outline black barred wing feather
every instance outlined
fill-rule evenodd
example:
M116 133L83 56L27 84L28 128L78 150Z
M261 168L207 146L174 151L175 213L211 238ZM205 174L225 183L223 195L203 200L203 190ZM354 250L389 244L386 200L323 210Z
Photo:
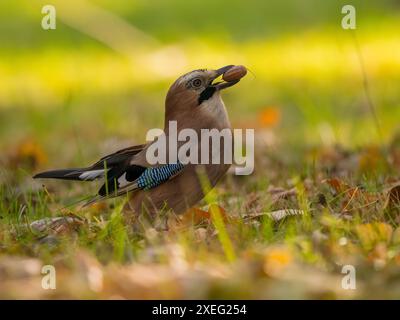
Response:
M139 165L131 164L135 156L144 149L146 145L139 145L132 147L126 148L104 157L90 167L82 168L65 169L48 171L37 174L33 178L49 178L69 180L87 181L91 181L99 179L104 179L104 183L99 190L97 195L89 201L86 205L102 199L110 198L122 195L128 192L141 189L147 190L155 187L167 181L180 172L184 167L181 163L163 165L156 167L147 167Z
M111 170L107 176L104 185L99 189L98 195L103 197L110 196L108 197L118 196L135 188L135 182L147 169L146 167L135 165L131 165L121 168L115 168L115 170Z
M111 171L104 185L100 189L97 196L90 200L86 205L103 199L116 197L132 191L143 189L141 190L148 190L157 186L169 180L178 174L185 166L177 162L177 164L168 164L156 167L150 167L148 168L136 165L131 165L119 171Z
M120 150L112 154L106 156L102 158L97 162L91 166L86 168L75 168L55 170L48 171L37 174L32 178L47 178L69 180L87 181L91 181L103 178L107 175L113 174L119 170L115 168L125 167L134 155L142 151L145 145L139 145Z

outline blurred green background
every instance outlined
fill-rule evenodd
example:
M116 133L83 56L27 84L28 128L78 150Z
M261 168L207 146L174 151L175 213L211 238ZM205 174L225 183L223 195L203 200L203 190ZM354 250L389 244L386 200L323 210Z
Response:
M400 50L400 4L397 0L351 1L357 11L357 28L355 32L341 29L341 7L349 1L330 1L310 0L230 1L136 0L50 1L57 9L57 30L41 29L42 8L48 1L27 0L13 1L8 0L0 2L0 147L6 151L25 141L33 141L43 147L50 166L75 165L94 160L103 152L115 150L119 144L142 143L147 129L162 126L165 94L170 84L181 74L196 68L216 68L229 64L243 64L252 71L238 86L223 93L234 126L271 130L279 142L291 146L336 143L353 147L382 142L370 111L363 86L363 75L355 41L358 41L373 101L381 128L383 141L390 141L399 124Z

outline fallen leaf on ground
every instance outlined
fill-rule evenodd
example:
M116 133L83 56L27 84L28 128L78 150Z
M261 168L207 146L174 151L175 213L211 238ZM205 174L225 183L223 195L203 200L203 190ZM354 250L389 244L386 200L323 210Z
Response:
M48 232L51 234L56 234L56 235L68 233L72 231L75 231L84 223L83 220L77 217L56 217L52 218L46 218L38 220L32 222L29 226L31 230L37 233L43 233Z
M386 209L387 207L392 208L399 208L400 206L400 184L398 184L391 187L387 194L387 199L385 205Z
M226 223L228 220L228 216L224 208L220 206L215 204L211 204L208 209L208 211L203 210L198 208L192 208L187 211L181 216L173 218L167 223L171 227L187 227L193 225L198 225L204 223L208 223L212 220L211 211L217 208L223 219Z
M296 196L297 194L296 188L287 189L281 188L273 188L267 191L271 194L272 203L274 204L280 200L283 199L287 199L292 196Z

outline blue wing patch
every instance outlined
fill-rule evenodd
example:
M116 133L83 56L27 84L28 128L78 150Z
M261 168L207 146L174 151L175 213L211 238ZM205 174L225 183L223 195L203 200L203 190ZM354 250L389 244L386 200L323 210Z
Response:
M183 169L184 165L180 163L174 164L169 164L158 167L151 168L147 168L140 176L137 180L137 185L139 189L147 190L155 187L161 184L166 181L171 177Z

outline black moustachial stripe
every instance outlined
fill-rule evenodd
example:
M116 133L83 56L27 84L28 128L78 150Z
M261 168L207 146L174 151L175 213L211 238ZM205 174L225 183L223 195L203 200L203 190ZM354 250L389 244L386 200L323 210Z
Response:
M198 101L199 106L203 101L207 100L212 97L216 90L216 88L212 86L209 86L201 92Z

